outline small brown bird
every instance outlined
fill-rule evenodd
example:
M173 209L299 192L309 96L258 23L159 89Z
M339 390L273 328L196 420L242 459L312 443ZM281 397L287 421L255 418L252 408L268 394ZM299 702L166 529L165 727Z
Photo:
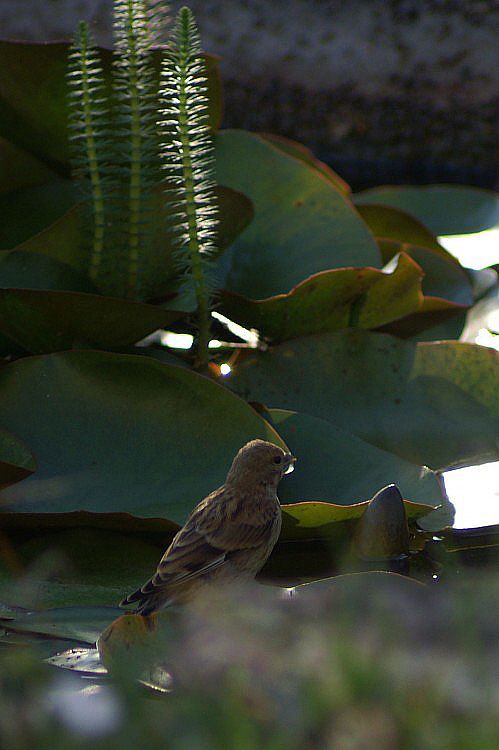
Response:
M281 510L277 494L277 487L283 475L289 471L296 459L275 445L262 440L253 440L242 447L234 459L224 484L210 494L197 505L164 554L153 577L140 588L122 601L121 606L137 603L136 614L149 615L174 603L182 603L190 599L202 588L213 583L254 578L266 562L279 536L281 525Z

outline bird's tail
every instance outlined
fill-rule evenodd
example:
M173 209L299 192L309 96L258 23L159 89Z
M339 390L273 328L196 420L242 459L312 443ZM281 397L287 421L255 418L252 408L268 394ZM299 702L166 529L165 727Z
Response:
M165 597L164 591L160 596L153 591L144 591L144 586L130 594L119 603L119 607L126 607L137 602L137 607L131 613L147 616L152 614L171 605L174 601L174 597Z

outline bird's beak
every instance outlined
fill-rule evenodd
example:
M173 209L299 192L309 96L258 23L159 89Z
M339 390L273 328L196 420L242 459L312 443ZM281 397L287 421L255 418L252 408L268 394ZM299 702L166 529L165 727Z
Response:
M283 472L284 475L291 473L294 469L294 463L298 460L294 456L290 454L287 454L284 456L285 468Z

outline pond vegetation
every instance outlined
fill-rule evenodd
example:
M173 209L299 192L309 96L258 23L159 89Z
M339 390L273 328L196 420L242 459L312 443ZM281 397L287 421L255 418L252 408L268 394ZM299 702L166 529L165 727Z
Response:
M454 509L441 482L445 470L498 460L497 351L458 340L467 319L498 292L496 270L466 268L439 243L438 236L479 232L498 224L499 198L494 192L462 186L386 186L357 193L303 145L279 136L221 129L222 90L216 57L202 53L194 18L187 8L180 10L167 46L161 46L166 3L115 0L115 51L97 48L83 22L72 44L0 42L0 249L0 732L2 749L106 747L239 748L491 748L498 733L493 711L499 685L490 665L497 654L497 527L453 530ZM195 504L222 483L236 450L256 437L289 449L298 459L294 474L279 485L284 525L273 553L254 587L167 613L151 621L116 609L124 595L144 582ZM193 336L193 346L183 351L168 345L166 332ZM74 671L92 682L71 681Z

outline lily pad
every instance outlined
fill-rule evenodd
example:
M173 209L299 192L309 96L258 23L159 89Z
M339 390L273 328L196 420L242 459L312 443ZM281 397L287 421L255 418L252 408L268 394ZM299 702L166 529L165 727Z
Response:
M355 434L364 440L415 463L442 470L446 467L484 462L498 457L499 393L497 386L498 352L476 345L457 342L413 343L399 340L387 335L358 331L349 331L305 337L281 344L265 352L246 351L233 367L232 375L223 380L228 386L246 398L269 406L295 410L325 419Z
M287 292L303 279L321 271L348 266L380 266L380 256L372 235L347 198L311 166L283 152L261 137L244 131L224 131L218 134L216 141L217 181L243 193L252 200L255 211L254 220L224 255L220 267L220 272L224 277L222 284L228 291L244 294L256 299Z
M24 479L34 472L36 467L36 463L32 454L25 444L14 435L0 428L0 489L4 488L8 486Z
M408 212L425 225L436 236L479 232L493 227L499 224L499 193L473 187L443 184L427 186L383 186L362 191L354 196L354 200L357 205L370 204L383 204Z
M78 292L97 293L97 289L88 276L72 267L68 264L50 257L31 252L17 249L0 253L0 289L47 290L62 290Z
M404 497L416 502L418 508L426 508L426 515L438 505L440 510L431 513L421 524L426 528L438 529L453 523L453 506L445 499L441 481L431 470L405 460L394 454L380 449L326 420L304 414L278 409L270 409L268 413L272 422L298 460L296 469L289 481L283 481L278 491L282 503L300 503L295 508L309 512L308 504L299 501L327 501L334 504L331 509L320 503L314 514L322 510L328 520L321 520L319 515L314 522L320 525L359 516L343 514L335 506L355 507L355 512L362 513L369 499L382 487L389 483L396 483L400 488ZM408 510L408 517L416 517L418 510ZM330 514L333 510L338 514L335 518Z
M437 341L453 339L459 339L466 321L467 306L457 304L441 298L428 296L423 298L422 305L418 311L405 317L379 327L378 331L414 341Z
M314 168L327 180L335 187L345 194L350 196L351 190L349 185L335 172L326 164L318 159L313 152L302 144L298 142L280 135L268 133L264 133L259 136L271 143L274 147Z
M92 294L50 290L14 289L0 289L0 331L25 349L36 354L58 351L83 345L110 348L124 346L135 343L154 331L166 327L182 316L182 312L173 311L157 306L121 299Z
M338 598L338 602L358 606L361 601L380 608L388 607L393 610L393 603L396 602L400 605L407 598L428 604L428 587L420 581L396 573L381 571L368 571L370 572L349 573L315 582L301 584L296 590L296 596L303 596L314 595L316 591L329 590Z
M16 247L16 251L36 253L70 265L74 269L88 274L89 264L89 254L88 239L83 230L83 220L82 203L77 203L53 222L37 233L32 235Z
M12 249L54 222L74 205L80 197L72 181L59 179L44 184L23 188L0 195L0 249Z
M423 274L419 266L403 253L398 260L397 267L390 273L371 268L351 268L326 271L314 275L294 287L288 294L275 296L262 300L254 300L228 292L221 292L221 310L223 314L247 328L254 328L274 343L314 333L329 332L350 327L373 329L417 312L422 303L421 282Z
M458 261L439 244L434 234L423 224L406 211L381 204L359 203L356 207L360 215L376 237L404 243L408 243L430 248L458 265Z
M27 152L11 143L5 139L0 137L0 194L2 194L50 182L56 179L56 174L40 161Z
M0 501L7 510L22 512L66 512L84 510L95 512L127 512L139 517L161 517L183 523L189 511L208 493L222 484L234 455L241 446L251 439L262 438L284 446L276 431L247 404L222 386L186 369L160 363L149 358L89 351L75 351L18 360L0 369L0 423L26 441L37 457L38 469L35 476L24 481L17 492L9 489L3 491Z
M330 503L306 501L282 506L283 518L283 524L281 536L279 541L285 542L312 539L331 539L333 525L354 522L350 524L352 531L366 511L370 501L347 505L337 505ZM408 518L414 520L426 516L434 510L432 506L403 500Z
M1 598L11 604L21 604L31 609L89 605L117 605L126 594L140 586L154 571L163 552L171 540L173 533L158 534L158 543L154 544L126 534L99 528L51 528L42 522L41 526L32 529L32 539L15 543L16 536L7 532L17 560L26 572L23 576L14 578L6 570L2 575Z
M123 612L117 608L111 607L64 607L28 613L9 622L9 629L14 632L38 634L56 638L62 638L84 642L91 644L95 643L101 631Z
M472 305L474 300L472 287L466 271L455 261L446 258L432 249L405 242L401 243L383 239L378 241L383 260L386 264L397 254L401 252L409 255L424 270L424 278L422 284L424 294L433 297L437 297L448 300L457 304L468 306Z

